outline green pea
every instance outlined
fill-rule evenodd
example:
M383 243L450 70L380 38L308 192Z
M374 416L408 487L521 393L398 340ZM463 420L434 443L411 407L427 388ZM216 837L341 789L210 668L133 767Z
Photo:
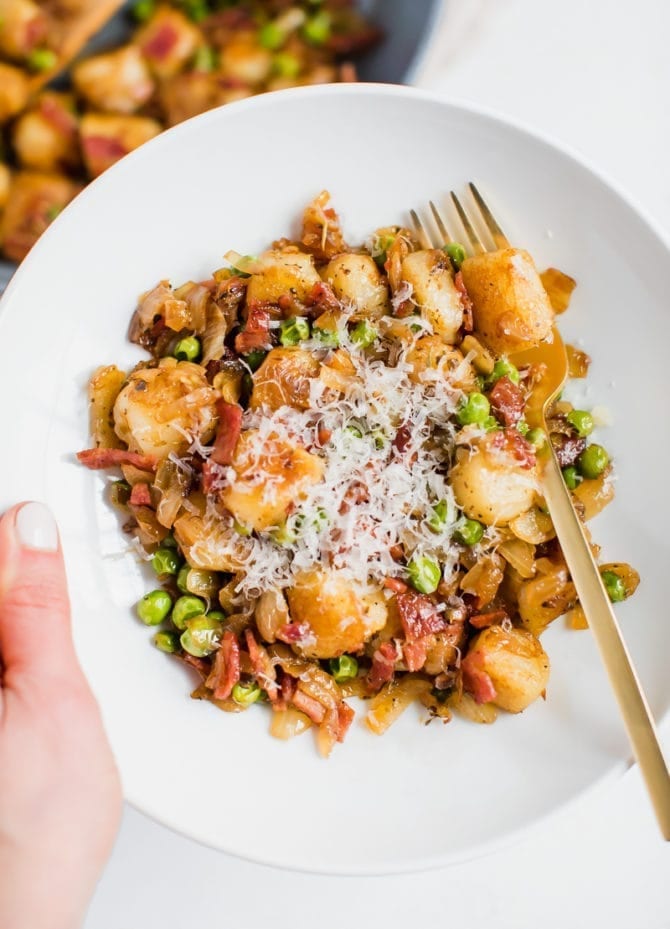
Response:
M186 628L180 636L180 642L183 649L195 657L205 657L213 653L218 647L221 636L221 624L211 615L198 615L186 620Z
M290 79L297 77L301 70L302 65L299 59L291 53L287 52L278 52L274 55L273 62L273 70L276 75Z
M437 560L429 556L418 556L414 555L408 564L407 568L409 581L415 589L421 593L428 594L433 593L437 588L441 579L441 570Z
M234 686L232 692L232 699L239 705L246 708L252 705L256 702L261 699L263 693L258 684L254 682L246 684L239 683Z
M569 466L562 469L562 473L567 487L571 490L575 490L582 481L582 477L574 466Z
M180 591L185 594L189 593L188 586L187 587L188 574L191 569L188 564L184 564L179 571L177 577L177 586Z
M452 508L449 501L445 499L440 501L433 507L433 511L431 515L428 519L428 526L435 532L441 532L445 525L453 518L452 513Z
M146 22L154 13L156 8L156 4L155 0L136 0L132 7L132 13L135 19L139 22Z
M538 449L543 447L546 443L546 435L543 429L539 428L533 428L528 431L525 436L528 442L529 442Z
M572 426L580 437L587 437L593 430L595 425L591 414L587 411L574 409L566 417L567 422Z
M179 636L177 633L169 632L157 632L153 639L154 645L161 651L165 653L172 654L176 653L179 649L180 645Z
M490 412L490 403L484 394L475 392L468 395L461 403L456 413L456 417L460 425L477 424L481 424L485 422Z
M472 546L478 543L482 538L484 534L484 527L480 522L470 519L464 519L454 532L454 538L463 544L468 546Z
M110 498L113 505L118 506L126 506L128 503L130 498L131 490L130 484L124 480L118 480L111 485L110 492Z
M175 549L177 548L177 544L172 533L168 533L168 535L163 539L161 543L161 547Z
M351 330L350 337L352 342L361 348L365 348L369 347L374 343L378 336L378 332L376 328L370 324L367 320L362 320Z
M209 73L215 70L217 66L217 55L214 49L210 46L200 46L196 53L193 60L193 68L200 72Z
M183 632L186 628L187 621L196 616L204 614L206 610L206 604L202 599L191 595L185 595L178 598L174 605L171 618L175 626Z
M266 356L267 352L263 350L255 350L243 356L246 363L252 372L254 372L260 367Z
M322 329L314 325L312 333L313 337L322 343L324 347L333 348L337 348L339 345L339 335L336 329Z
M518 385L520 381L520 375L518 369L510 362L506 359L500 359L495 362L493 370L488 380L489 385L493 385L502 377L507 376L514 384Z
M315 45L322 45L327 42L331 35L331 19L330 15L325 9L318 12L307 20L302 29L302 35L305 40Z
M207 0L180 0L180 5L188 17L195 22L201 22L209 15L210 11L208 5Z
M358 670L358 660L354 657L346 654L336 658L329 660L329 670L331 674L338 683L351 679L357 676Z
M177 552L171 548L161 546L154 553L152 559L152 566L157 575L174 575L178 573L181 564L181 560Z
M31 70L37 72L42 72L50 70L55 67L58 61L58 57L53 50L46 48L38 48L32 50L26 58L26 63Z
M528 424L525 420L520 420L517 424L517 430L522 436L527 437L528 433L530 432L530 428Z
M179 341L174 348L174 357L181 361L195 362L200 355L201 349L201 344L199 339L194 336L189 336Z
M206 615L211 621L215 621L219 623L223 623L226 619L226 615L223 611L219 610L210 610Z
M261 26L258 35L258 39L259 43L262 47L273 51L279 49L284 43L286 39L286 33L274 22L270 21Z
M606 450L600 445L594 443L588 446L582 452L577 459L577 466L582 476L588 479L596 479L606 470L610 463L610 459Z
M501 427L499 422L494 416L490 415L481 423L481 427L487 432L489 432L497 430Z
M297 345L300 342L309 339L310 335L310 325L308 319L301 317L294 317L289 319L282 321L280 325L280 341L283 346L288 347Z
M461 244L454 242L444 245L444 250L449 257L456 271L460 270L461 265L465 260L467 256L464 248Z
M603 571L601 576L611 602L615 603L620 602L626 599L627 594L624 582L614 571Z
M168 615L172 607L172 599L166 591L161 589L155 589L149 593L145 594L136 606L137 615L142 622L147 625L159 625Z

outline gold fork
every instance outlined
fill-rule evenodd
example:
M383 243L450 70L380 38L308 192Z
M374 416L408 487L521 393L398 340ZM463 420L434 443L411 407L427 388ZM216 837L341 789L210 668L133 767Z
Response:
M659 742L653 718L621 633L610 601L580 521L575 511L551 442L547 441L540 454L542 491L576 590L599 649L624 721L633 750L646 784L664 838L670 841L670 776ZM542 428L548 435L546 417L548 408L564 386L568 373L568 362L565 346L555 326L551 338L530 349L509 357L516 366L539 364L546 366L546 373L532 391L525 414L529 426ZM510 243L474 184L470 183L469 188L496 249L511 248ZM451 197L473 252L479 255L487 250L457 196L452 192ZM433 219L444 244L454 241L435 203L429 203ZM423 247L436 247L417 213L413 209L409 213Z

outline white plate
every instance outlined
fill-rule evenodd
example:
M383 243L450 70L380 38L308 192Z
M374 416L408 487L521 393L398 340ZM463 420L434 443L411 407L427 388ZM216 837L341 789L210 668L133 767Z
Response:
M165 824L216 847L256 861L301 869L358 874L416 869L473 856L555 811L628 763L629 748L590 634L566 631L558 621L545 637L553 668L547 697L518 717L504 716L491 728L464 723L420 725L421 712L411 710L381 739L357 724L328 762L318 758L310 734L287 744L270 739L266 710L231 716L187 697L193 683L187 671L149 646L151 632L134 620L130 605L148 588L148 576L124 550L125 540L102 498L103 478L77 467L72 452L88 444L85 385L92 368L102 363L131 364L140 354L124 340L136 295L167 275L176 282L208 275L228 248L251 254L293 228L304 204L324 187L330 189L350 240L360 240L376 226L405 220L407 208L478 180L513 241L530 248L541 267L551 263L576 277L580 285L561 327L594 356L587 401L609 406L616 422L602 437L615 456L619 481L616 501L593 527L607 560L631 560L644 576L638 594L617 610L656 715L668 710L670 629L665 612L670 514L667 490L668 432L663 428L670 334L668 249L645 220L598 176L552 145L487 115L462 109L404 88L342 85L265 95L206 114L167 133L121 162L86 190L43 237L17 274L2 303L0 383L5 406L0 470L3 506L18 498L41 497L53 507L61 524L71 580L77 648L103 708L130 801Z

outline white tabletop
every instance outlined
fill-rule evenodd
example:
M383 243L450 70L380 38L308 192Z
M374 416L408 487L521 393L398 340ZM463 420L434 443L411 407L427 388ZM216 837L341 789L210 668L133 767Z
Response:
M670 927L670 848L660 838L637 769L631 769L621 780L607 785L574 808L541 825L515 845L497 853L440 871L402 877L357 879L331 878L280 872L236 860L188 841L127 808L116 848L91 907L85 929L192 929L198 925L223 929L328 929L352 923L387 929L421 925L459 925L467 929L663 929ZM667 101L670 84L670 5L667 0L560 0L449 0L444 41L432 56L421 83L453 98L486 106L552 136L584 155L630 193L670 234L670 112ZM666 750L670 753L670 724L661 729Z

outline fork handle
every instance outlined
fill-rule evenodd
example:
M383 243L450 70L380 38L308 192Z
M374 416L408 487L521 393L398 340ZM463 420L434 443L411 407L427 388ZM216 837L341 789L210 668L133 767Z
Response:
M658 738L653 718L622 636L610 601L580 521L576 513L554 452L551 448L544 464L543 493L567 564L580 601L599 649L624 721L633 750L646 784L661 831L665 839L670 841L670 776Z

